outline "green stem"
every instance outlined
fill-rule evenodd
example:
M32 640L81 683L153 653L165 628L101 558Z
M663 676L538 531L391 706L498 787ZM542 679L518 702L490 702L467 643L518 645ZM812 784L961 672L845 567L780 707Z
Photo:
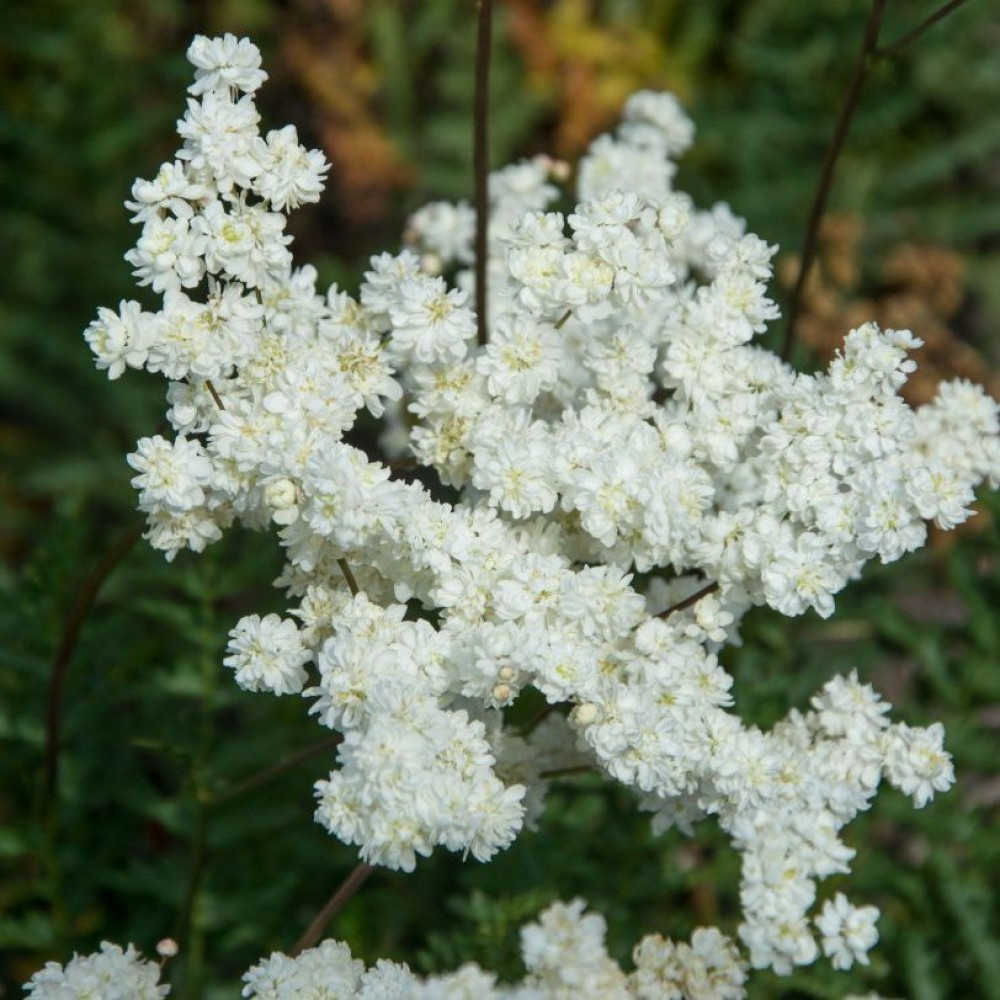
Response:
M200 996L204 954L204 935L201 921L198 916L198 903L208 865L208 836L210 796L205 781L211 759L214 740L214 707L219 675L214 611L212 562L207 560L200 578L202 696L200 700L201 716L198 742L191 765L190 778L194 810L194 826L192 832L188 878L176 935L184 960L184 994L193 998Z
M53 660L48 689L46 711L42 815L49 816L53 808L58 783L62 706L62 698L68 671L82 627L98 596L103 585L112 572L131 550L142 535L145 526L141 523L127 532L112 546L83 583L66 619Z

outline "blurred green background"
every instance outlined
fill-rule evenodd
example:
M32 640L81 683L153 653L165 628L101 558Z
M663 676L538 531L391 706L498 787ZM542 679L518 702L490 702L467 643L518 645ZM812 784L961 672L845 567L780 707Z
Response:
M92 950L104 937L150 951L168 933L183 943L171 972L176 997L232 997L237 976L262 953L290 947L356 859L311 822L311 783L332 765L329 747L270 776L265 769L316 745L322 736L299 703L240 693L219 667L227 630L243 612L279 610L277 546L262 536L236 533L200 557L182 556L170 567L140 543L110 573L70 652L60 648L105 554L138 528L124 454L162 420L162 383L135 372L111 386L94 369L80 333L100 306L137 295L122 256L135 237L122 204L136 175L148 177L173 153L189 70L182 56L193 33L246 32L262 47L270 77L260 101L269 126L292 122L334 162L327 198L292 221L301 260L313 259L324 278L354 288L370 253L396 246L406 213L431 196L466 197L469 191L474 17L473 0L224 0L210 4L172 0L45 0L17 6L0 39L0 222L6 243L0 283L0 994L11 995L42 962ZM870 969L835 975L822 965L787 979L758 975L751 997L839 997L852 990L915 998L1000 997L998 906L1000 770L999 504L989 496L968 528L891 567L876 567L840 599L834 620L751 615L744 647L727 652L741 714L765 726L808 697L829 675L858 665L911 724L945 721L959 787L919 813L890 791L847 834L858 855L852 878L825 884L882 907L882 939ZM679 183L705 206L724 199L763 237L782 246L779 293L786 296L823 153L859 44L868 6L860 0L703 0L497 0L493 95L493 163L544 150L573 160L639 86L675 89L696 120L700 140L683 163ZM925 336L929 343L912 399L927 399L938 377L969 376L996 388L1000 300L1000 15L992 2L970 0L901 54L875 62L837 172L816 276L806 295L798 362L822 362L851 324L870 316ZM439 855L410 876L377 872L331 928L363 958L398 957L427 972L474 959L511 977L518 974L516 927L553 899L582 895L609 918L611 950L623 960L643 932L685 936L700 923L736 927L736 857L708 827L696 841L652 837L630 794L581 776L555 789L542 828L487 867ZM57 795L46 798L45 724L55 661L65 663ZM883 39L895 40L937 7L933 2L890 0Z

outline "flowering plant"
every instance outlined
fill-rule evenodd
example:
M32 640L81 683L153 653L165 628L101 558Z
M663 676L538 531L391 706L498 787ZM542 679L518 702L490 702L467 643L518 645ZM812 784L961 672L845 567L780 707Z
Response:
M276 953L246 973L244 996L740 997L749 967L787 973L824 955L840 970L868 960L879 912L840 893L817 902L819 881L850 869L841 831L887 780L922 806L954 781L940 723L923 729L888 720L889 706L854 674L834 679L767 733L739 719L720 655L750 607L766 605L785 615L833 614L835 596L875 556L886 563L923 544L927 520L948 529L968 518L975 486L1000 479L997 405L975 385L946 383L932 403L913 410L897 394L911 370L915 335L868 324L850 332L827 372L804 376L752 342L779 313L766 291L774 251L724 205L701 211L673 185L676 158L691 144L694 128L672 96L641 91L628 101L619 130L596 140L578 166L573 210L558 212L567 166L540 156L490 176L487 283L476 289L475 214L467 204L432 203L411 216L403 251L375 256L356 299L336 287L317 292L314 268L293 266L285 214L319 198L328 164L300 144L293 125L261 135L253 95L267 77L249 40L195 38L188 55L196 70L176 160L134 186L129 206L143 231L128 257L139 283L163 295L156 313L131 300L101 311L85 333L98 365L114 380L131 367L165 375L171 437L144 437L129 458L150 544L172 559L180 549L202 550L234 523L278 533L287 561L277 584L289 595L289 616L248 614L233 627L225 663L243 689L306 697L318 724L341 733L336 768L316 788L316 820L370 864L408 871L437 847L486 861L543 819L545 792L556 774L583 767L637 789L657 831L716 822L742 857L742 919L733 938L703 927L685 945L652 934L637 945L630 974L606 955L603 922L579 901L553 905L522 931L525 982L505 987L477 966L421 981L405 967L382 961L367 971L343 943L328 941L293 958ZM159 997L165 990L137 953L106 945L102 953L37 973L28 991L41 998L98 975L107 995ZM383 420L385 462L372 459L350 436L362 409ZM531 727L515 729L504 711L529 687L550 705ZM402 473L413 464L436 474L434 490Z

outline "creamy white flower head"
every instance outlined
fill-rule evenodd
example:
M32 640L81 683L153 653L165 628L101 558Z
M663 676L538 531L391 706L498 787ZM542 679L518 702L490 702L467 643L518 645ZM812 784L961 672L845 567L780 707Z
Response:
M138 302L122 300L118 313L104 307L98 309L98 318L89 325L84 335L94 355L98 369L107 371L109 379L118 379L127 367L141 369L146 363L153 334L151 330L152 315L144 312Z
M740 955L735 943L715 929L698 928L693 933L690 944L682 943L676 944L657 935L644 938L632 952L637 969L630 976L631 993L639 1000L737 1000L745 996L746 964Z
M267 74L261 68L261 55L258 48L247 38L238 39L230 32L220 38L211 38L201 35L196 36L187 50L187 59L196 67L195 81L189 88L189 92L196 96L214 90L224 90L232 88L249 93L256 91L267 78Z
M551 212L561 171L544 156L510 166L490 177L488 344L477 344L470 207L435 203L413 216L406 239L416 248L374 256L357 296L318 288L315 268L293 268L285 212L318 196L327 162L288 126L261 135L252 91L264 79L255 47L231 36L191 45L198 76L179 132L184 145L153 181L137 183L130 206L143 228L129 261L163 306L147 314L133 301L100 313L85 335L100 368L114 378L132 366L165 375L174 437L143 438L130 460L150 543L167 554L202 549L233 523L277 532L287 561L279 579L299 620L250 614L233 629L225 663L244 688L302 693L312 659L319 677L307 691L317 723L342 732L337 769L317 785L316 821L371 863L406 871L437 848L487 860L541 816L547 784L541 764L588 767L645 793L656 830L716 822L742 856L740 943L748 965L784 974L820 956L815 927L836 965L861 960L872 932L866 909L814 911L820 879L847 872L853 855L840 833L888 779L921 806L955 778L939 724L922 729L887 722L888 706L854 675L836 679L767 733L744 723L733 709L732 680L716 655L754 604L789 615L833 612L836 594L873 558L895 560L924 541L927 519L949 527L966 519L975 487L1000 476L997 404L967 382L943 386L935 401L914 411L900 398L916 337L866 324L851 332L828 370L802 376L754 342L778 311L768 292L773 250L723 204L703 212L673 186L676 156L691 140L691 125L671 96L635 95L616 135L597 138L580 165L576 205ZM499 996L741 996L745 962L718 932L699 930L686 945L650 938L630 978L605 953L602 921L559 903L525 932L526 981ZM273 956L246 981L261 997L402 990L427 1000L495 986L475 969L426 983L391 962L365 972L341 949L311 960ZM511 732L501 712L529 687L569 709L543 740ZM385 420L400 468L372 460L351 436L362 407ZM635 578L662 578L641 594Z
M316 150L310 150L299 144L296 127L290 125L278 130L272 130L267 134L261 172L255 179L254 190L278 212L296 208L303 204L318 201L324 185L324 177L331 167L323 154Z
M466 306L467 296L465 292L447 288L443 279L420 276L405 280L398 286L398 297L388 310L393 327L391 345L395 353L402 358L411 357L422 363L459 359L466 354L468 340L475 334L475 316Z
M205 500L204 488L211 480L212 466L200 442L179 437L171 443L159 435L139 440L137 451L128 456L128 462L139 474L132 479L132 484L140 493L140 505L147 510L162 508L184 511L200 506Z
M244 973L242 997L263 1000L296 1000L307 997L317 1000L332 1000L355 996L365 970L364 962L352 957L350 949L345 943L325 939L317 947L307 949L293 959L276 951Z
M432 252L438 256L442 267L454 263L469 265L474 261L473 245L475 230L475 213L471 206L464 202L455 204L443 201L430 202L409 217L406 233L410 239L417 242L423 250Z
M125 951L119 946L106 941L101 944L99 952L85 956L75 956L64 967L55 962L50 962L41 970L35 973L24 987L30 1000L88 1000L92 998L103 1000L157 1000L168 995L171 987L160 984L160 969L155 963L145 960L130 943Z
M208 186L193 181L189 176L187 165L179 161L163 163L154 180L136 180L132 189L133 200L124 204L134 213L133 222L143 222L148 219L162 216L164 212L169 212L178 218L190 218L199 204L211 197Z
M824 954L829 957L834 968L844 970L851 968L856 962L869 965L868 951L878 942L878 933L875 925L880 914L875 906L855 908L842 893L837 893L833 899L827 900L821 913L815 920L816 925L823 937L822 943Z
M270 614L262 618L256 614L244 617L230 633L230 640L224 664L234 670L237 683L246 690L255 691L267 690L277 695L300 693L308 676L303 666L312 658L312 653L303 646L295 623L289 619L281 619L277 614Z

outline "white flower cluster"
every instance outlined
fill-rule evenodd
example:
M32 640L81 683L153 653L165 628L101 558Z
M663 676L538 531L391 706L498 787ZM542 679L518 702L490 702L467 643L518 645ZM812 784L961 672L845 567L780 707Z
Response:
M554 903L533 923L521 928L521 955L528 974L516 985L498 984L495 975L469 963L453 973L420 979L404 965L381 960L367 970L343 942L327 941L293 959L277 952L245 973L243 996L260 1000L295 1000L302 997L373 1000L391 996L400 1000L599 1000L735 1000L745 995L746 967L735 944L715 929L696 929L689 944L672 942L657 936L646 937L633 949L634 971L626 974L608 954L605 945L606 923L601 915L584 913L585 903L578 899L568 903Z
M659 936L647 936L633 949L634 971L626 974L608 954L605 945L606 923L601 915L586 913L583 900L552 903L535 922L521 928L521 956L528 974L515 985L498 984L496 975L471 962L452 973L420 978L405 965L381 959L368 969L343 942L327 940L293 958L277 952L255 964L243 977L242 997L260 1000L485 1000L737 1000L745 995L746 965L734 943L715 929L697 928L689 944L672 942ZM105 942L99 954L74 959L64 968L51 962L25 986L34 1000L149 1000L169 995L170 986L158 986L159 968L140 959L130 945L127 953Z
M170 992L169 986L159 984L160 972L158 965L142 958L131 944L123 951L121 947L105 941L101 943L100 951L86 956L74 956L64 967L55 962L48 962L44 968L34 974L24 988L31 1000L132 1000L159 1000Z
M875 555L887 562L922 544L926 519L948 528L966 519L976 485L1000 478L997 405L977 387L957 381L916 412L898 397L916 337L867 325L850 333L828 373L802 375L751 342L778 313L766 290L774 251L721 205L705 213L672 187L675 157L691 142L692 126L672 97L644 92L629 100L619 133L596 140L578 169L578 206L567 216L551 210L562 168L543 156L499 171L491 179L489 341L479 348L470 297L473 223L467 206L430 205L410 220L411 249L374 258L356 299L335 288L317 294L313 268L292 269L283 212L318 196L326 163L285 129L260 138L251 92L264 79L252 44L197 38L188 53L197 70L178 157L151 182L136 182L131 205L144 231L130 258L140 282L164 294L162 311L147 314L135 301L101 312L86 334L100 366L114 379L128 366L164 373L174 439L144 438L130 459L151 543L172 558L183 547L199 551L233 521L277 531L288 559L279 583L292 597L291 618L247 616L234 628L227 662L244 688L308 696L319 723L342 732L338 769L318 785L317 820L371 862L407 870L437 845L487 860L540 815L548 773L585 762L644 793L659 830L713 816L743 855L741 938L752 965L787 972L825 952L839 968L864 959L875 938L873 913L839 900L811 919L818 879L846 871L853 853L838 835L886 779L922 805L954 780L941 729L889 724L886 704L855 676L834 679L800 712L765 733L730 713L732 680L715 656L751 605L830 615L837 592ZM388 422L385 446L435 471L456 498L446 503L344 440L362 407ZM699 965L676 979L712 978L719 941L702 935L689 946L648 945L650 968ZM573 709L524 734L505 726L503 711L527 685Z

